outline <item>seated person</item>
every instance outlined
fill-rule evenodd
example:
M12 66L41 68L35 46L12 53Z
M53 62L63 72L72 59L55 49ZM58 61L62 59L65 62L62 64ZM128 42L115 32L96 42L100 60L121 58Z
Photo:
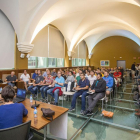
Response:
M78 85L75 89L77 92L74 93L71 105L71 109L70 107L69 111L74 111L75 110L76 100L81 94L82 96L82 105L80 114L82 114L83 116L84 112L86 103L86 96L88 95L87 91L88 93L88 89L90 84L88 79L84 77L86 76L84 75L86 74L82 73L80 75L81 78Z
M51 74L51 76L56 77L57 75L56 70L54 68Z
M50 75L50 70L48 70L47 73L47 77L45 77L44 81L42 83L42 87L40 89L42 97L43 98L42 101L46 101L47 103L47 90L50 88L49 85L52 85L53 81L53 76ZM45 93L46 98L45 100L44 94Z
M70 82L75 82L75 77L74 79L73 73L74 72L70 71L68 76L65 82L65 85L64 85L66 88L66 92L67 90L67 84Z
M28 91L30 91L33 95L34 93L34 97L38 96L37 95L38 88L39 89L40 89L43 81L44 79L45 78L41 75L41 71L39 69L38 71L38 75L36 76L34 82L33 80L33 85L32 85L28 87Z
M20 80L24 82L25 89L28 90L27 87L27 86L30 81L30 76L25 69L24 72L20 77Z
M57 76L54 81L52 85L52 88L48 90L47 89L47 94L50 94L55 100L56 101L52 104L57 105L58 105L58 100L59 92L61 92L61 87L63 87L65 82L64 78L61 76L61 72L59 71L58 70ZM54 94L53 92L54 90Z
M106 84L105 80L103 80L101 73L98 73L97 76L97 80L95 80L93 84L89 90L90 91L95 93L89 95L88 98L88 105L89 105L87 109L84 113L84 115L91 115L93 114L93 110L96 105L98 101L99 100L103 98L104 97L105 97L106 88Z
M113 75L114 73L115 72L113 68L111 68L111 71L109 73Z
M83 67L82 70L83 73L86 73L85 67Z
M9 84L7 85L13 86L11 87L15 87L15 84L18 80L16 76L14 70L13 72L12 70L11 75L7 76L5 81Z
M22 103L13 103L13 99L15 95L15 91L13 87L8 85L9 86L5 86L2 91L1 95L4 100L4 105L1 105L0 108L0 113L1 111L0 118L0 129L4 129L16 126L22 124L23 118L24 115L25 117L28 113L27 109L25 107Z
M107 95L108 97L113 89L113 82L114 82L112 77L110 76L108 71L106 71L108 70L104 71L104 77L103 78L106 82L106 102L108 102L108 98Z
M32 79L34 80L37 75L38 75L38 71L36 69L34 74L33 72Z
M88 71L90 72L91 71L91 67L88 67Z
M43 76L44 78L47 77L47 73L48 69L45 69L47 70L43 73L42 77Z
M85 76L88 80L89 75L90 77L90 73L87 69L86 72Z
M99 68L98 68L95 75L96 77L98 73L101 73L102 77L104 77L104 75Z
M94 82L97 78L94 74L94 70L93 72L91 69L89 77L88 78L89 82L90 80L90 86L92 86Z
M79 69L79 76L76 77L76 80L77 86L81 78L80 75L82 72L83 71Z
M62 69L62 73L61 71L62 75L61 75L64 79L65 80L66 80L66 76L64 71Z
M122 76L121 72L117 69L116 68L116 73L115 71L113 75L114 77L117 81L117 85L119 86L121 81L121 76Z

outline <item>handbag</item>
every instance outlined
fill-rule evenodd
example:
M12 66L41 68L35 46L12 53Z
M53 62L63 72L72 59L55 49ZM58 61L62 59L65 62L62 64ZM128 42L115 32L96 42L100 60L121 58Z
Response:
M54 111L49 108L41 108L41 111L42 111L43 115L44 118L46 118L46 119L51 121L53 120L53 116L55 113ZM48 117L50 117L48 118ZM51 118L49 119L49 118Z

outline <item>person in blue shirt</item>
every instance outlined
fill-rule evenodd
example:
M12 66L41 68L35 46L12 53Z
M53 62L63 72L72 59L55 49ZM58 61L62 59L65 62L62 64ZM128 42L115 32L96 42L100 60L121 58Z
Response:
M61 73L62 72L58 71L57 76L54 81L52 85L51 86L52 88L48 90L47 89L47 94L50 94L55 100L56 101L52 104L57 105L58 105L58 97L60 89L56 89L53 94L53 90L58 87L60 87L60 88L64 86L65 81L63 77L62 78Z
M32 79L35 79L37 75L38 71L36 69L34 74L33 72Z
M111 92L113 89L113 85L114 81L112 77L110 76L108 71L104 71L104 77L103 78L106 82L106 96L109 96ZM108 97L106 97L106 103L108 101Z
M71 105L71 109L70 107L69 111L74 111L75 110L76 100L81 94L82 96L82 103L80 115L81 113L83 115L85 110L86 100L86 96L88 95L87 91L88 93L88 89L90 85L90 84L89 80L86 78L85 77L85 73L81 73L80 76L81 79L80 80L77 87L74 89L78 92L74 93Z
M9 85L5 87L4 87L1 94L3 99L4 99L4 105L1 105L0 108L0 129L4 129L16 126L22 124L23 116L26 116L28 113L28 111L22 103L13 103L13 99L15 95L15 91L13 87Z
M47 73L48 69L46 69L46 70L43 74L42 76L45 78L47 77Z

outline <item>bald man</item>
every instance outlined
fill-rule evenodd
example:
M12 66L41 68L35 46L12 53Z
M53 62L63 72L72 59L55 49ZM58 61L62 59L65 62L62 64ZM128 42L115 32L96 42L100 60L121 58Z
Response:
M7 85L11 85L13 88L15 85L15 84L18 80L16 76L14 70L13 72L12 70L11 75L7 76L5 81L9 84Z

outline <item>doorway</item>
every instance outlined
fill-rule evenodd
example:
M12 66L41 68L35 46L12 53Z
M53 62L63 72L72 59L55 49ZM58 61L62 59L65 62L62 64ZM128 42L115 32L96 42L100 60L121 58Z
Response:
M126 68L126 61L124 60L117 60L117 67L123 67L124 71Z

